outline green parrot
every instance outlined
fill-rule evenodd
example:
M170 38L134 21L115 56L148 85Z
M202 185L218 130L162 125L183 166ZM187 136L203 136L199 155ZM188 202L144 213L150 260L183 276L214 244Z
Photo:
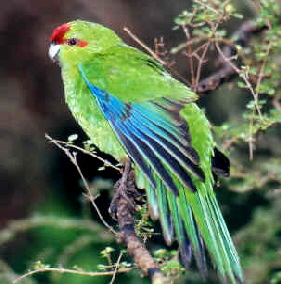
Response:
M217 271L222 283L243 283L243 277L238 256L218 205L213 189L217 174L229 175L229 161L215 146L210 129L210 125L203 112L194 102L197 98L196 94L183 84L172 77L161 64L148 55L133 47L126 45L115 32L99 24L77 20L58 26L52 33L49 55L53 60L58 61L61 67L66 102L76 120L96 146L102 151L113 156L119 161L127 157L133 161L137 188L145 189L151 218L160 220L164 237L168 245L177 239L182 263L188 268L193 255L197 265L204 276L206 272L206 261L205 250L207 250L212 263Z

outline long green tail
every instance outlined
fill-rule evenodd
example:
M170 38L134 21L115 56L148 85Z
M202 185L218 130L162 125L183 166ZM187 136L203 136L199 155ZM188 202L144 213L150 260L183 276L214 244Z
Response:
M167 243L171 244L174 238L178 240L181 257L184 265L188 266L191 259L190 244L192 249L192 253L203 277L206 273L205 247L209 254L213 265L217 270L222 283L243 283L243 275L238 256L218 205L213 189L214 181L211 166L211 161L214 147L208 123L203 114L195 105L188 105L189 111L185 111L182 115L189 123L189 130L193 139L192 143L199 155L200 159L200 163L205 175L205 181L202 181L192 175L192 180L197 190L193 191L185 187L177 176L173 175L173 179L179 191L177 195L169 189L155 172L154 178L157 184L152 185L143 172L137 167L136 168L138 186L146 189L148 201L152 218L160 220L164 237Z
M214 193L210 194L205 194L200 191L194 193L181 187L178 197L166 187L158 178L157 185L157 189L153 188L146 179L141 172L138 172L139 182L139 186L146 188L148 201L151 209L151 214L154 219L160 219L165 240L168 244L172 243L175 234L179 244L179 248L182 260L185 266L189 265L191 259L191 255L189 241L191 244L192 252L203 277L206 273L205 246L210 255L213 265L217 270L222 283L243 283L243 277L238 256L219 208Z

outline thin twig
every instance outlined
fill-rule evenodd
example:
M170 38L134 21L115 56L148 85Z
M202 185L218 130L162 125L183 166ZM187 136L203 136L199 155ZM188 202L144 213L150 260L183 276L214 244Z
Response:
M174 64L172 63L170 63L163 60L158 56L158 54L146 45L134 34L126 27L125 26L123 30L127 32L130 37L141 47L147 51L153 58L154 59L167 68L167 70L177 78L183 82L189 85L190 85L187 79L182 76L174 69L170 66Z
M51 138L48 134L45 134L46 139L50 141L52 143L56 142L57 143L65 146L68 148L72 148L77 150L81 152L99 160L103 162L104 164L104 166L113 168L114 169L121 173L122 173L122 170L108 161L99 156L94 154L93 152L86 150L85 149L78 146L72 144L68 142L62 141L55 139Z
M116 235L117 233L113 228L113 227L108 224L104 219L99 209L96 204L93 196L92 195L90 187L88 184L88 183L83 175L79 166L77 162L77 153L75 152L71 153L68 149L64 147L59 143L51 138L48 134L45 134L45 136L50 142L54 144L63 151L74 165L76 168L80 176L84 186L87 191L88 198L95 209L100 219L104 225L106 227L114 234Z
M109 284L113 284L115 280L117 273L119 269L119 265L123 255L122 251L119 255L119 256L115 264L115 267L113 275L111 280Z
M217 15L220 15L220 10L218 9L216 9L210 5L207 5L207 2L203 1L205 2L199 0L195 0L193 1L205 7ZM228 0L224 1L221 5L221 7L225 7L230 1L231 0Z
M126 27L124 27L123 30L128 33L129 36L139 45L144 49L156 60L162 64L162 65L167 66L167 62L163 61L153 50L146 45L135 35Z
M186 44L187 50L187 56L189 63L189 67L191 74L191 87L193 90L195 85L194 82L194 78L195 78L194 74L194 70L193 53L193 41L191 39L191 34L188 28L184 25L182 25L183 33L184 31L187 40Z
M254 144L255 140L254 142L253 131L253 119L250 119L249 128L249 138L247 140L249 147L249 160L252 161L254 156ZM253 109L253 115L255 111Z
M267 60L268 62L270 50L272 46L271 47L271 43L270 42L267 46L266 53L263 59L263 60L257 79L256 86L255 88L257 93L257 89L258 90L261 83L261 80L265 77L262 75L264 75L263 73Z
M116 274L116 271L95 272L88 272L81 270L74 269L58 268L43 267L41 268L35 269L30 271L23 275L14 279L12 283L17 283L22 280L34 274L41 272L47 272L52 271L50 272L68 273L80 275L95 277L106 276L110 276ZM125 273L130 271L135 268L120 268L119 270L118 268L118 273Z
M200 79L201 74L202 66L205 61L206 55L211 42L210 43L210 39L205 45L203 45L204 47L203 52L199 59L197 68L196 75L194 82L194 90L196 90Z
M263 117L259 106L258 103L258 95L255 91L249 79L248 78L248 74L244 72L240 69L232 62L230 58L227 58L219 46L217 42L215 42L216 47L220 55L235 71L243 80L245 84L245 86L250 92L253 96L254 97L256 110L259 116L261 121L263 121Z

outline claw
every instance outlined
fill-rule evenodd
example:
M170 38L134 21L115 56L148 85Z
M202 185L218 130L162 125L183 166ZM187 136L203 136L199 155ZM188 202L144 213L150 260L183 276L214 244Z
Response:
M117 200L114 198L111 203L109 207L108 211L112 219L117 220L117 205L115 201Z

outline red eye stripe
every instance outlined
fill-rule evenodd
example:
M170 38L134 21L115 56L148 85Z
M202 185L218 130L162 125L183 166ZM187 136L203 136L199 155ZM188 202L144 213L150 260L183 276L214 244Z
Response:
M66 32L70 30L70 25L68 24L64 24L58 27L54 30L52 35L51 38L51 42L54 42L56 44L63 44L65 41L64 37Z
M65 38L64 43L70 46L73 46L84 47L88 45L88 42L83 40L81 40L74 38L68 38L70 39L66 39Z
M77 45L77 46L82 47L84 47L88 45L88 42L83 40L80 40Z

